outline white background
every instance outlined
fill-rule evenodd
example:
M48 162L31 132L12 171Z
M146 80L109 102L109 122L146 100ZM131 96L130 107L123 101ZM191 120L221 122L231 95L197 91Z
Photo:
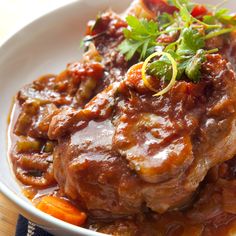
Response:
M30 22L36 18L54 9L64 5L73 1L75 0L0 0L0 44L10 35L18 29Z

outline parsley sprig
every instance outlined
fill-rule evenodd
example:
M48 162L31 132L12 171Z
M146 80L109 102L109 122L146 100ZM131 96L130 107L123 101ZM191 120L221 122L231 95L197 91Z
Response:
M198 82L200 77L200 73L201 65L205 60L206 51L202 49L205 45L205 41L199 32L195 29L188 28L184 28L181 34L180 39L177 45L174 45L175 48L171 48L171 45L164 51L169 52L176 61L178 66L178 74L177 78L181 78L184 72L189 79L194 82ZM161 57L160 59L150 63L147 70L149 74L156 76L160 78L164 78L166 81L170 81L171 68L170 63L165 57Z
M120 44L118 48L125 56L126 60L132 59L135 55L139 55L140 61L145 59L158 50L169 54L176 62L178 71L177 72L177 79L181 78L184 74L190 81L197 82L201 79L201 65L206 59L205 54L217 52L218 48L208 51L205 48L205 44L206 40L219 35L226 34L236 29L236 18L230 15L228 9L216 9L213 14L204 16L202 20L197 19L190 14L195 5L190 0L168 0L169 4L176 7L178 10L171 15L167 13L164 13L157 16L157 20L138 19L134 16L128 16L126 19L128 24L128 28L124 30L125 40ZM170 81L173 70L170 60L163 53L162 56L151 62L149 62L145 71L149 74L166 81ZM173 42L166 45L157 41L158 37L164 34L174 35L177 36Z
M159 30L158 25L158 23L152 20L148 21L147 19L139 19L134 16L130 15L131 16L127 16L126 20L129 26L129 28L125 28L123 32L126 39L120 44L118 48L122 53L126 55L126 60L130 60L134 55L136 52L140 54L140 59L144 59L145 58L153 52L154 52L156 46L163 46L163 44L159 43L156 42L157 37L163 34L171 32L171 31L181 29L179 28L172 28L168 30L167 29L163 30Z
M213 15L207 15L203 17L203 22L211 25L216 23L219 22L223 24L227 24L234 25L235 27L236 23L236 17L234 15L230 15L229 12L229 10L225 8L220 8L222 9L216 9Z
M154 20L149 21L146 19L140 19L140 20L135 17L130 15L126 19L127 22L129 26L129 29L124 29L124 35L126 39L119 45L119 49L122 53L126 55L126 60L130 60L134 55L137 51L139 54L141 59L145 58L147 55L147 50L152 51L157 44L156 39L160 33L158 30L158 26L157 22L152 21Z

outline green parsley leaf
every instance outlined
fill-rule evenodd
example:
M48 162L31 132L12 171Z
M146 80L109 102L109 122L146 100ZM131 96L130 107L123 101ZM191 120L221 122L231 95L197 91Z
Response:
M197 51L205 46L204 38L203 37L196 29L186 28L182 31L181 40L181 41L177 50L177 54L184 56L185 55L187 56L196 54Z
M215 14L211 15L207 15L203 17L203 22L208 24L211 25L219 23L224 24L232 25L235 26L236 24L236 19L235 15L230 15L230 14L229 10L225 8L221 8L216 11Z
M186 24L187 25L191 24L192 17L186 6L182 6L180 9L180 15L182 19Z
M183 7L184 6L186 7L189 12L191 12L191 11L195 5L195 3L190 2L192 1L186 0L167 0L167 1L170 5L174 6L179 9Z
M207 15L203 16L203 22L207 24L212 25L216 24L216 19L214 15Z
M167 13L162 13L164 14L160 14L157 19L159 24L159 28L162 30L167 28L167 27L171 25L175 22L173 16Z
M119 46L118 49L119 49L121 53L125 55L126 60L130 60L134 55L137 50L142 44L142 42L133 42L128 40L124 40Z
M167 57L163 56L158 60L153 62L148 65L147 72L150 75L152 75L160 79L164 79L166 81L170 81L172 76L172 67L171 63L168 59ZM177 63L178 67L178 72L177 79L180 79L186 67L186 66L183 61L183 63L179 63L180 60L181 62L181 58L175 51L171 50L166 51L174 58Z
M178 63L178 72L177 79L179 79L182 77L183 73L185 73L187 77L191 80L196 83L200 80L200 75L201 75L200 71L202 63L205 61L205 54L206 54L205 50L201 49L197 51L196 55L188 59L182 61ZM160 59L149 64L147 71L148 74L155 76L160 79L165 79L165 81L170 81L172 74L172 69L170 61L166 58L165 57L161 57ZM177 54L174 58L178 58Z
M170 81L172 76L172 69L171 62L164 56L163 55L160 59L149 64L149 65L147 69L147 73L151 75L155 76L160 79L164 79L166 81Z
M185 70L185 74L186 74L188 78L194 82L199 82L200 78L200 71L202 63L206 60L205 55L205 51L202 49L201 49L197 51L196 55L191 58L188 62Z
M183 21L186 25L190 25L193 18L190 12L192 7L192 3L191 3L187 0L168 0L168 2L169 4L174 6L179 9L179 14Z
M215 37L219 36L220 35L226 34L236 30L236 27L233 27L229 28L223 28L219 30L216 30L212 31L205 36L204 37L205 40Z
M158 26L157 22L151 21L153 20L149 21L146 19L139 19L134 16L129 16L126 18L127 24L128 22L129 27L128 29L124 29L124 35L126 39L119 45L118 49L124 54L125 54L126 60L130 60L134 55L137 51L140 55L140 59L144 58L147 56L148 48L152 47L156 45L157 45L156 40L156 39L159 34Z
M217 10L215 14L215 18L220 22L224 24L227 24L236 25L236 20L235 16L233 16L229 14L229 10L224 8Z

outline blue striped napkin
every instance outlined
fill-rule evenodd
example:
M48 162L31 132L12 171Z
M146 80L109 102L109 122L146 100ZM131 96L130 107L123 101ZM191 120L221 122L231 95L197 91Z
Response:
M31 222L26 219L26 218L21 215L20 214L17 223L16 231L15 236L53 236Z

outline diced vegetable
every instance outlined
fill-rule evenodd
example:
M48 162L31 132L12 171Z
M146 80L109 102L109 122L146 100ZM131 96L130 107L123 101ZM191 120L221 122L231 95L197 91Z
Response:
M38 100L34 99L28 99L22 106L22 111L20 115L17 120L14 130L15 134L20 135L27 135L27 133L32 123L33 117L34 116L37 114L40 104Z
M24 112L30 115L34 115L37 114L39 107L40 103L39 100L35 99L30 99L26 101L23 106L23 110L26 111Z
M78 226L82 225L85 221L87 217L85 213L77 209L77 208L67 201L58 197L52 196L44 196L41 200L36 206L39 209L44 212L48 214L64 221Z
M54 147L53 142L49 141L47 141L43 148L43 151L47 153L49 153L53 152Z
M38 141L34 140L30 141L32 140L22 140L18 141L16 145L17 145L17 151L21 153L26 152L39 152L41 149L41 143Z
M207 8L203 5L196 5L193 9L191 13L192 16L197 18L200 17L201 17L207 14L208 12Z
M31 117L27 114L23 112L19 117L17 121L14 129L14 133L18 135L26 135L29 128L32 122L32 117Z

